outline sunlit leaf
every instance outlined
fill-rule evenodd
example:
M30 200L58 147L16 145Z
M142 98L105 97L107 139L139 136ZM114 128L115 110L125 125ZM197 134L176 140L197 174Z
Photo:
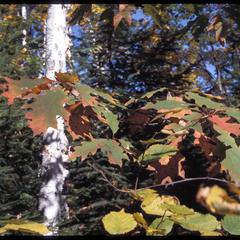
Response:
M201 204L212 212L220 215L233 214L240 214L240 202L238 202L229 196L227 192L223 189L216 185L212 187L204 187L200 188L197 195L197 199Z
M145 231L148 227L148 225L146 221L143 217L142 213L139 213L137 212L133 214L133 216L135 220L138 224L139 225L145 229Z
M173 214L178 215L189 215L194 214L194 210L187 207L188 206L182 205L170 204L166 202L167 203L163 203L162 206L163 209L171 211Z
M222 225L224 229L225 230L231 234L234 235L240 235L240 216L228 215L227 215L223 218L222 223Z
M137 200L143 201L146 197L151 198L153 199L158 197L159 196L157 192L155 190L147 188L148 189L142 189L136 190L131 192L131 196Z
M0 234L2 234L9 231L14 231L26 233L37 234L44 235L48 233L49 233L49 231L47 227L43 224L30 221L16 220L12 220L12 221L4 226L5 227L0 228Z
M156 93L160 93L164 94L162 93L167 91L167 88L161 88L159 89L148 92L141 96L141 98L147 98L148 99L155 95Z
M103 217L102 221L105 229L108 233L115 235L120 234L124 234L129 232L135 229L137 225L137 223L132 214L126 213L125 213L124 209L120 210L122 211L116 212L113 211Z
M188 106L188 104L184 102L177 101L171 100L163 100L161 101L157 101L156 103L152 103L150 102L145 105L142 109L154 109L158 110L163 109L168 109L183 108Z
M140 161L143 163L148 163L152 162L156 160L159 160L161 157L174 155L177 151L177 149L176 147L162 144L153 144L155 145L151 145L144 153L145 154L140 155L139 160Z
M236 108L234 108L226 107L225 110L228 115L234 118L240 123L240 110Z
M209 116L208 119L209 120L214 124L219 125L217 126L224 130L237 136L240 136L240 124L238 123L233 123L229 122L231 119L231 117L220 117L216 115L211 115L213 116Z
M215 109L224 107L225 106L221 103L218 103L211 100L209 98L203 97L196 93L190 92L188 92L187 91L186 96L188 100L193 99L195 100L195 104L196 104L201 107L204 106L206 106L208 108Z
M227 170L228 170L230 175L237 184L240 184L240 170L239 166L240 162L239 155L240 157L240 148L236 143L233 137L231 137L229 133L223 130L219 127L217 125L213 125L214 128L220 135L216 137L223 143L226 147L231 146L231 148L226 149L226 155L225 159L221 162L222 166Z
M191 231L198 231L202 233L216 230L221 228L221 225L219 221L217 221L215 217L209 214L202 214L195 212L194 214L186 216L182 215L175 215L171 216L171 220L179 224L184 228Z
M60 82L67 83L75 84L75 83L79 82L79 80L78 76L74 74L64 73L55 73L56 77L56 80Z
M152 236L165 236L169 233L171 232L174 222L168 218L166 217L164 218L156 218L151 224L147 230L147 235Z
M78 156L81 157L81 160L85 160L89 155L94 155L97 151L98 149L102 150L100 151L107 156L110 163L112 164L116 164L120 166L122 165L122 160L125 159L129 159L127 154L124 151L124 150L117 141L110 139L105 139L102 138L98 139L93 139L90 141L83 141L80 146L76 146L74 156Z
M112 113L112 112L108 110L110 109L105 108L105 109L102 113L104 116L108 125L109 125L114 135L118 130L119 128L119 123L117 115Z
M173 213L171 211L167 210L163 207L162 207L164 203L174 204L178 204L178 200L174 197L170 196L164 196L164 195L155 198L151 196L151 197L146 196L144 199L144 200L141 205L141 207L144 211L145 213L153 215L162 216L171 216Z

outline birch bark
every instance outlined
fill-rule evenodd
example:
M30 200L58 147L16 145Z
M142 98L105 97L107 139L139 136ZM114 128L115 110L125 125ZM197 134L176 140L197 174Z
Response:
M26 5L23 5L21 8L21 15L23 18L25 22L27 19L27 10ZM27 34L27 30L25 29L24 28L22 32L24 36L24 38L23 36L22 43L23 47L27 44L26 39Z
M67 206L62 195L62 192L65 178L67 177L69 171L65 168L65 164L68 162L69 158L68 151L69 147L69 143L67 138L64 132L64 120L61 116L57 115L56 117L57 123L57 129L49 127L43 136L44 146L45 147L42 158L42 170L41 168L42 186L40 191L39 206L39 210L43 212L45 219L45 224L48 226L55 227L64 210L67 214Z
M56 80L55 77L55 72L66 72L66 56L69 43L67 32L68 31L66 19L67 7L62 4L50 4L48 10L48 15L46 23L46 42L45 46L46 70L46 77L52 80Z
M56 228L60 217L64 210L68 215L68 207L63 198L62 193L65 178L68 174L68 171L65 166L69 159L68 151L69 147L69 143L64 132L64 119L60 116L56 115L57 129L50 127L48 128L43 137L44 144L45 148L42 157L42 169L41 173L42 179L42 184L40 192L39 205L39 210L42 211L45 219L45 225ZM45 45L46 73L46 77L54 81L55 81L55 72L66 72L67 69L66 64L66 59L70 43L68 35L68 29L66 19L67 10L69 6L61 4L50 4L48 8L48 14L46 22L45 35L44 41Z

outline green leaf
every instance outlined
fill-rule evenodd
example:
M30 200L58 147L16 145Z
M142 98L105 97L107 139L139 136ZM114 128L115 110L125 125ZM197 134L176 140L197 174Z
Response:
M166 236L167 234L171 232L174 222L168 218L167 217L165 218L156 218L151 224L147 230L147 235L152 236Z
M117 212L113 211L103 217L102 221L105 229L107 232L114 235L119 234L124 234L129 232L135 229L137 225L137 223L132 214L126 213L125 212L123 208L121 211Z
M159 160L161 157L170 156L174 155L177 151L178 150L177 147L161 144L153 144L155 145L151 145L147 150L145 150L144 154L140 155L139 160L140 161L143 163L148 163L152 162L156 160Z
M203 97L196 93L191 92L187 92L186 95L186 97L188 100L193 99L195 100L195 104L196 104L201 107L204 105L208 108L215 109L224 107L225 106L221 103L218 103L213 101L206 97Z
M149 98L147 99L151 98L154 94L161 92L162 93L166 91L168 89L164 87L153 91L148 92L142 96L141 95L142 100L144 98Z
M97 150L100 149L103 154L107 155L108 159L111 164L116 164L120 166L122 165L122 160L125 159L129 159L127 154L123 152L125 151L124 150L117 141L111 139L107 139L101 138L99 139L93 139L90 141L83 141L80 146L76 146L75 149L75 155L80 156L81 160L85 160L90 154L92 155L96 154Z
M222 225L224 229L225 230L231 234L234 235L240 235L240 216L232 215L228 215L224 216L224 217L222 221Z
M0 228L0 234L2 234L9 231L14 231L28 233L44 235L48 233L49 233L49 231L47 227L43 224L30 221L22 220L13 220L4 226L5 227Z
M119 139L121 140L118 140L123 148L128 150L133 149L134 149L134 147L131 142L128 141L123 139Z
M174 204L164 203L162 206L163 209L171 211L173 214L180 215L189 215L194 214L194 210L187 207L188 206L182 205L178 205Z
M228 107L224 108L224 109L228 115L234 118L240 123L240 110L236 108L233 108Z
M85 102L89 102L91 100L92 96L95 96L100 97L106 101L114 105L118 106L122 108L125 108L125 106L120 104L120 102L116 99L114 98L109 94L103 92L94 88L91 88L91 87L87 85L82 84L80 85L76 85L76 88L80 95L80 100L84 100Z
M240 157L239 159L240 153L240 147L238 147L233 137L231 137L229 133L223 130L217 126L215 125L213 125L214 129L221 135L217 136L217 140L218 138L226 147L231 146L231 148L228 148L226 151L226 156L224 160L220 163L222 164L224 168L228 170L230 175L235 181L235 182L240 183L240 167L239 169L240 161Z
M170 109L183 108L188 106L188 104L187 103L173 100L161 100L163 101L158 101L155 103L151 103L151 102L146 104L142 109L154 109L158 110L163 109Z
M192 112L192 114L187 115L183 116L183 118L184 120L196 122L198 120L202 117L202 114L198 112Z
M107 123L111 129L114 135L118 130L119 128L119 123L117 115L113 114L108 108L105 108L105 109L102 113L104 116L107 122Z
M209 214L202 214L195 212L194 214L185 216L183 215L173 215L171 216L171 220L172 220L180 225L184 228L191 231L198 231L202 233L207 232L213 231L221 228L221 225L219 221L217 221L215 217Z
M80 146L78 146L74 147L75 151L75 155L80 156L82 161L86 159L87 157L91 155L95 155L98 149L101 148L101 145L98 144L102 142L98 139L94 139L93 141L83 141Z

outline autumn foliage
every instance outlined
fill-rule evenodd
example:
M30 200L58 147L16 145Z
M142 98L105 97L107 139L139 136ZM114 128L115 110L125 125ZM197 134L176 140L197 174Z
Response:
M227 179L234 184L239 185L240 173L238 166L240 149L238 145L238 139L240 135L240 113L238 109L226 106L220 97L202 93L197 90L178 96L172 96L167 89L154 90L136 98L129 99L125 96L120 97L80 84L76 76L68 74L57 74L57 83L46 79L44 83L22 91L21 96L27 100L30 96L39 98L47 96L50 91L63 91L66 100L61 102L62 106L61 111L66 112L66 119L69 126L68 130L75 140L72 160L79 159L84 162L89 156L93 156L99 151L106 156L110 164L122 166L123 161L132 161L154 172L159 184L170 184L176 180L199 177L210 177L218 179ZM175 216L172 209L167 204L173 204L178 214L183 211L195 217L204 218L185 206L180 207L179 203L162 200L165 205L163 209L170 209L169 218L164 220L185 226L179 215ZM214 198L210 204L208 199L209 195L200 194L199 201L213 213L222 212L222 207L213 207ZM214 217L209 215L206 220L215 224L213 229L195 229L204 235L208 233L219 234L220 225ZM149 202L141 206L145 213L162 216L164 214L155 212L155 202ZM139 215L134 217L136 224L132 222L134 229L139 223L143 228L145 220ZM156 231L149 228L145 230L151 235ZM121 219L127 218L122 211ZM46 103L44 108L53 108ZM104 223L107 231L111 232L105 222ZM48 115L49 122L54 116ZM102 126L103 133L97 126ZM159 198L155 194L153 200ZM194 230L193 226L186 228ZM32 108L36 107L33 102ZM226 207L231 211L231 207ZM154 205L150 207L150 203Z

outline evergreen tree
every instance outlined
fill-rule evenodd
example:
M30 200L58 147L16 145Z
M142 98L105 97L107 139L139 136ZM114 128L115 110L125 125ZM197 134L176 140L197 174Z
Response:
M25 219L30 219L39 218L37 210L38 200L39 184L38 173L40 161L40 154L42 150L41 136L34 136L32 131L28 126L24 110L22 109L24 101L16 98L13 104L8 104L7 98L0 96L0 136L1 140L0 145L0 216L1 220L16 219L18 215Z

